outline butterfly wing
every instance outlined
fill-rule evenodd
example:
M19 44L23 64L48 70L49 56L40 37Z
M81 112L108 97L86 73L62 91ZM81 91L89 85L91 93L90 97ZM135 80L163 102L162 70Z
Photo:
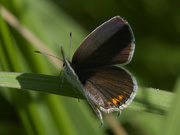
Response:
M83 42L80 45L74 54L73 59L72 57L72 62L76 67L81 68L88 68L118 64L123 64L128 63L131 59L133 55L134 49L135 48L133 32L132 32L131 28L127 22L118 16L117 16L104 23L97 28L87 36Z
M121 68L115 66L111 66L109 67L104 67L93 69L86 70L80 75L79 76L84 88L86 97L94 110L102 121L102 115L99 109L107 113L109 113L113 111L120 111L124 108L128 106L134 98L136 94L137 88L137 83L135 78L130 75L127 71Z

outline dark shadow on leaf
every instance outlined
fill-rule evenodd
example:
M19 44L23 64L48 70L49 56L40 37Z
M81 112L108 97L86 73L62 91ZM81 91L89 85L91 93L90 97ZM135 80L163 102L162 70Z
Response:
M64 78L64 82L61 88L62 78L59 76L54 76L39 74L28 73L24 73L15 78L19 81L21 88L22 89L31 90L40 92L44 92L47 93L60 95L69 97L73 97L77 98L77 93L73 88L71 84ZM78 93L78 98L82 99L84 98L82 94Z

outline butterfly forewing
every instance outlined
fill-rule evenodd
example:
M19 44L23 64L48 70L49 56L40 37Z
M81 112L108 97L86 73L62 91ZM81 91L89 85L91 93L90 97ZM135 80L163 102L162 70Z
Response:
M133 55L135 45L134 44L134 37L131 29L128 23L118 16L111 19L103 24L97 28L90 34L88 36L80 45L74 54L72 61L73 64L80 69L81 68L88 68L118 64L124 64L130 61Z

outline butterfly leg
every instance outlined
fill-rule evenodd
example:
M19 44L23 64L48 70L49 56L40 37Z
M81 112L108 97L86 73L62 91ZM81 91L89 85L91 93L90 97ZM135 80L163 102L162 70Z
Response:
M80 99L77 91L75 87L73 85L73 88L76 93L78 100L79 103L80 101Z
M63 78L62 79L60 87L61 89L64 82L64 70L61 70L59 76L59 77Z
M120 116L122 111L120 110L118 114L118 116Z

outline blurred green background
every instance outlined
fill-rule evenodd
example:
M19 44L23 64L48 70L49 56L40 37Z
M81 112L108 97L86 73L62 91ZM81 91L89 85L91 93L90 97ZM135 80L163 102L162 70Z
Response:
M157 88L170 91L174 91L177 87L179 83L178 79L180 74L180 43L179 39L180 35L180 2L176 0L171 1L165 0L152 1L142 0L133 1L129 0L99 0L95 1L89 0L81 0L77 1L69 0L1 0L0 4L7 8L10 12L16 16L21 23L31 31L51 50L58 56L61 57L60 52L60 44L62 44L67 55L70 40L69 33L72 32L72 38L71 57L78 46L87 35L98 26L114 16L119 15L129 22L133 30L135 36L135 40L136 47L133 59L126 67L137 79L139 85L147 87ZM165 127L169 127L166 120L166 116L162 116L125 109L120 117L116 118L116 113L112 114L114 119L107 120L111 115L104 119L104 125L99 131L100 122L86 101L80 100L80 104L77 99L55 95L33 92L29 92L22 90L0 88L0 135L20 135L18 134L29 135L89 135L102 134L106 135L119 134L118 129L125 132L120 134L141 135L152 135L161 134ZM0 22L0 71L20 72L37 73L53 75L58 75L63 65L59 65L59 69L55 68L53 64L44 56L33 53L37 48L33 47L31 43L24 38L18 31L4 21L1 15ZM169 116L168 121L173 116Z

